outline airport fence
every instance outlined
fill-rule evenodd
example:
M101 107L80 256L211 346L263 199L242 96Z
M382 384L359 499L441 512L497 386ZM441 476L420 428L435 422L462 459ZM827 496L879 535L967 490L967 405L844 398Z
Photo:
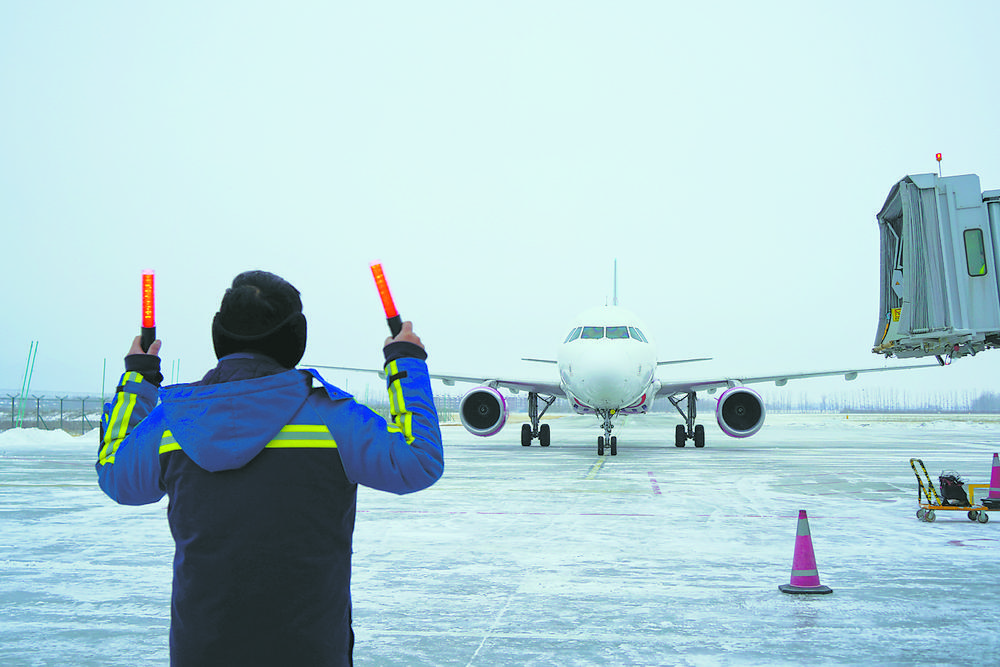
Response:
M7 394L0 407L0 432L15 428L34 428L46 430L62 430L71 434L82 434L99 427L104 404L107 399L91 396L23 396ZM435 396L434 400L441 420L446 421L456 420L461 397L453 396ZM369 406L384 417L388 417L389 411L387 402L381 401L373 401L368 397L358 399Z
M100 398L91 396L24 396L8 394L0 407L0 431L18 427L51 430L63 430L69 433L82 434L99 426L103 403Z
M927 396L893 396L891 401L879 396L846 394L811 400L800 395L773 393L764 398L769 413L918 413L925 414L948 413L1000 413L1000 394L992 392L963 392L959 395L947 394ZM22 396L9 394L0 399L0 432L19 427L66 431L72 434L83 434L99 426L105 399L93 396L68 395L64 396ZM459 420L460 395L435 395L434 400L441 422L455 422ZM384 392L365 392L356 399L388 419L389 411ZM527 414L527 396L523 394L505 396L508 410L513 414ZM698 398L698 411L707 418L715 409L715 400ZM565 401L557 401L547 413L552 415L571 412ZM652 411L673 414L674 408L663 399Z

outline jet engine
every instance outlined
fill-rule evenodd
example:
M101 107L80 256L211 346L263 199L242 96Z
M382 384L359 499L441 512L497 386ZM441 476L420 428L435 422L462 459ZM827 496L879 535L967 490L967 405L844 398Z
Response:
M732 437L740 438L749 437L757 433L763 425L765 412L762 400L758 394L752 390L745 387L732 387L724 392L719 398L716 410L717 421L723 432Z
M460 418L462 423L469 432L478 436L492 436L499 432L505 424L507 416L506 404L502 394L492 387L486 386L481 386L471 390L462 398L459 409Z

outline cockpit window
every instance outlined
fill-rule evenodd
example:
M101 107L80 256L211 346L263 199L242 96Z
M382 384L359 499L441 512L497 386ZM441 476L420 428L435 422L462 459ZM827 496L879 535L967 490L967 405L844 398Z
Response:
M611 326L606 328L606 337L610 339L625 339L629 338L629 334L628 327L624 326Z
M580 337L581 332L583 327L575 327L569 334L564 342L565 343L575 340Z
M623 326L611 326L607 327L593 326L584 326L573 330L565 342L568 342L577 338L592 340L606 338L619 340L632 338L644 342L648 342L639 331L633 327Z

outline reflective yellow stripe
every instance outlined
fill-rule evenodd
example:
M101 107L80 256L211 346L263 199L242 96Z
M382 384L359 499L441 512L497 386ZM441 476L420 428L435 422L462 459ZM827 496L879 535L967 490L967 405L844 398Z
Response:
M325 425L301 424L289 424L282 428L281 432L275 438L281 438L293 433L302 434L306 437L316 437L320 438L324 436L329 437L330 435L329 431Z
M414 440L412 425L413 414L407 408L400 381L396 380L387 387L390 401L390 412L394 423L388 427L389 432L398 432L402 434L408 444L412 444ZM388 377L396 376L399 372L397 361L391 361L387 370Z
M306 448L337 448L337 443L325 425L287 425L264 447L273 449ZM165 430L161 439L159 454L182 450L181 446L173 435L171 431Z
M390 412L394 417L404 411L405 407L405 400L402 393L402 387L398 380L391 383L388 387L388 391L390 403ZM388 376L391 377L399 373L398 367L395 360L389 364Z
M120 444L128 434L128 426L136 403L137 395L129 392L119 392L116 397L104 438L104 444L99 455L99 465L113 464L115 460L115 455ZM143 376L137 372L131 371L125 373L122 378L122 386L129 382L143 382Z
M337 448L337 444L325 425L286 425L266 446L266 448Z
M161 438L161 443L159 449L159 454L162 454L173 451L180 451L181 447L174 437L171 431L165 430Z

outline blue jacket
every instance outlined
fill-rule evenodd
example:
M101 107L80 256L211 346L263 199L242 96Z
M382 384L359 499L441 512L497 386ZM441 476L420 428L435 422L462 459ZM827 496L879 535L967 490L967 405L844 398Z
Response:
M401 494L430 487L444 472L441 437L425 362L408 356L387 363L386 372L392 420L388 422L312 371L285 370L265 356L241 354L227 357L202 382L159 389L137 372L126 372L114 400L105 405L97 470L101 489L118 503L134 505L156 502L168 494L168 519L175 544L170 641L172 665L350 665L353 639L350 623L350 564L357 484Z

